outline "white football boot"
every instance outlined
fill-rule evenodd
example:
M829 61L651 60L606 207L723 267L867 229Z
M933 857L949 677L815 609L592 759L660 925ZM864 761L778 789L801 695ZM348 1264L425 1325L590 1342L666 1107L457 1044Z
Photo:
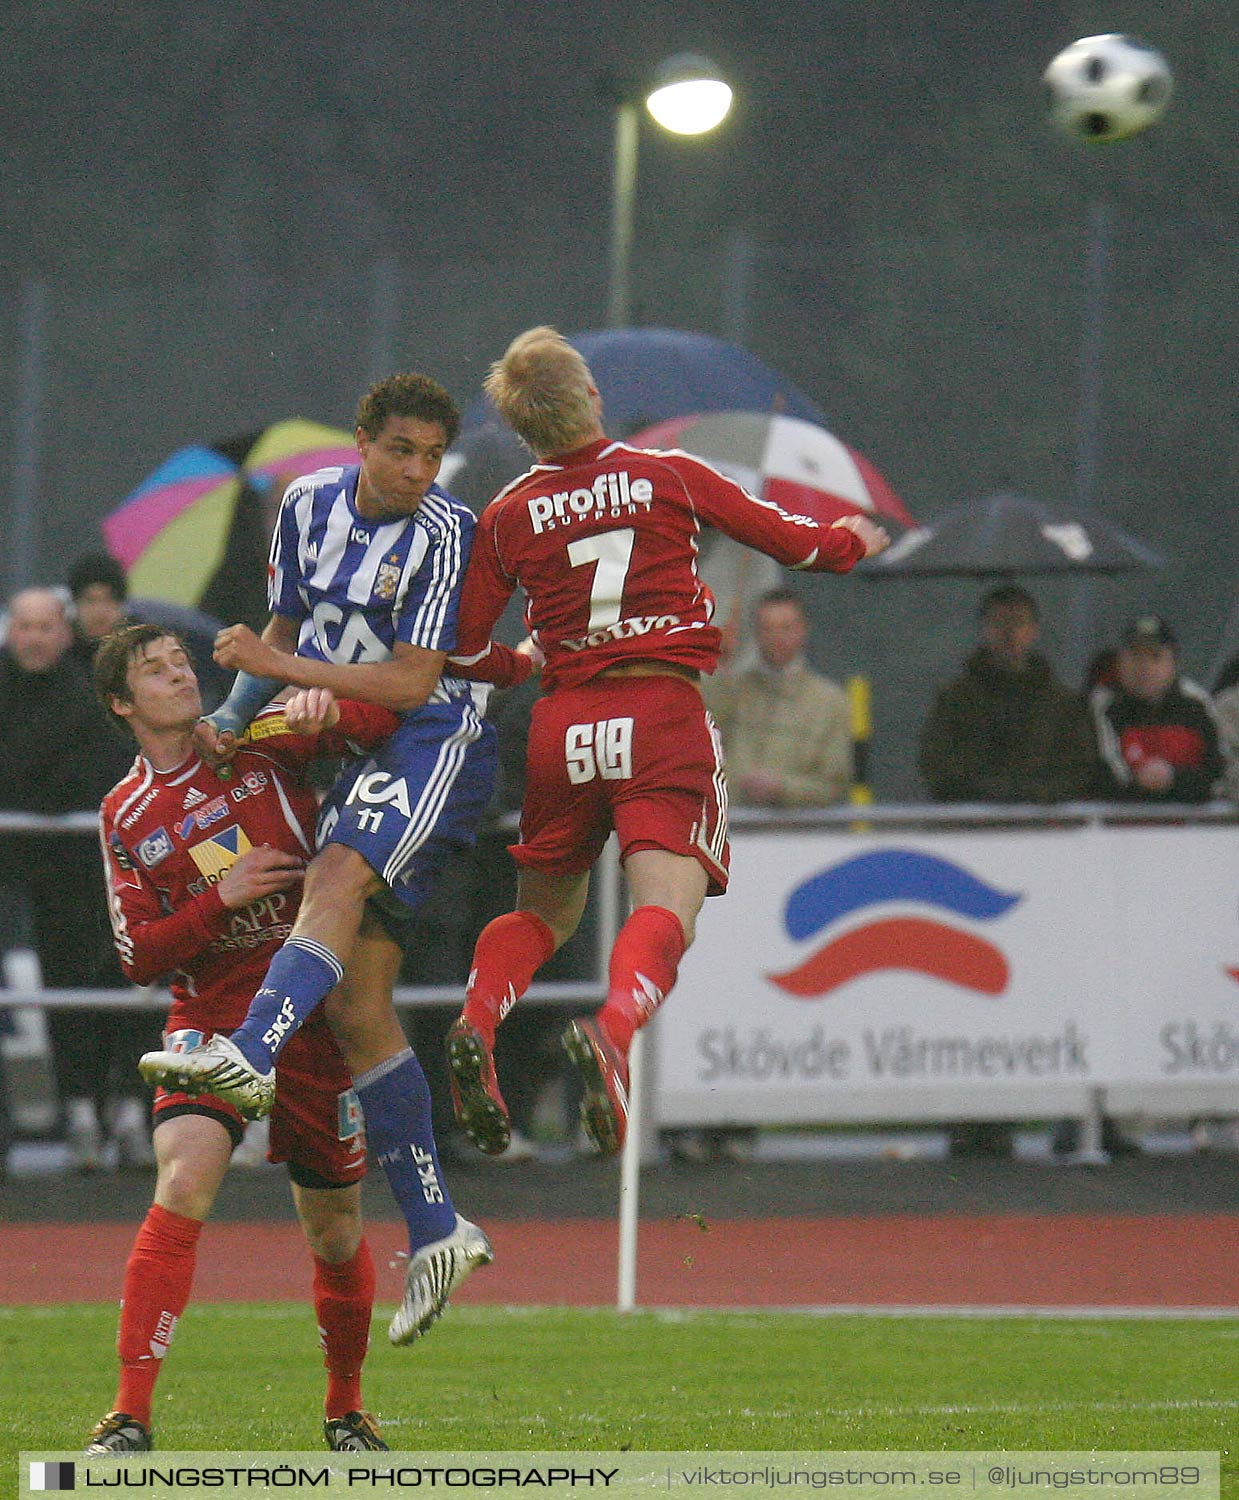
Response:
M394 1345L405 1345L422 1335L442 1314L453 1291L475 1267L493 1262L494 1252L487 1235L476 1225L457 1214L455 1227L451 1234L420 1248L410 1256L403 1299L389 1327L389 1340Z
M185 1051L162 1050L145 1053L139 1061L139 1072L148 1083L163 1086L166 1090L194 1095L209 1094L235 1106L244 1118L254 1120L270 1115L275 1096L275 1069L264 1074L258 1071L227 1036L217 1033L201 1045Z

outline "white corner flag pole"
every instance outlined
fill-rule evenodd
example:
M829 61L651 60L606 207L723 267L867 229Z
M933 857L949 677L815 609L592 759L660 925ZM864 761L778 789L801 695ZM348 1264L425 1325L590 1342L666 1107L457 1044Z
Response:
M639 1176L643 1129L642 1088L644 1038L643 1029L634 1033L629 1053L629 1115L625 1142L622 1149L619 1212L619 1249L617 1311L623 1313L635 1310L639 1201Z

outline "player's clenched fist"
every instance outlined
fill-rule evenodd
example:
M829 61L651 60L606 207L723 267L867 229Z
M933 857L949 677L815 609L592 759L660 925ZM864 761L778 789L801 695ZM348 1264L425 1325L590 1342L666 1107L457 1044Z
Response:
M220 731L209 716L202 716L193 727L191 738L193 747L203 760L217 769L228 764L236 753L237 743L235 734L228 730Z
M865 515L859 514L852 514L840 518L831 524L835 528L846 529L855 533L865 545L865 557L874 557L890 545L891 538L885 529Z
M250 628L241 623L223 628L216 636L213 653L215 661L222 667L245 671L257 676L279 677L279 658L277 653Z
M249 850L236 861L218 883L218 890L224 906L231 910L239 909L263 897L287 890L301 882L304 876L304 860L265 844Z

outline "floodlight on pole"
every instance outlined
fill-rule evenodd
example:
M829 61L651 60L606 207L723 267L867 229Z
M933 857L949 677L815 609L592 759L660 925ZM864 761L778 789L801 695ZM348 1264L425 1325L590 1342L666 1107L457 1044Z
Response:
M657 124L678 135L704 134L719 125L730 110L733 92L711 60L688 52L670 58L656 70L647 92L611 85L609 91L615 103L609 304L607 322L609 327L627 327L631 303L631 269L639 144L639 107L643 102Z
M731 88L711 61L697 54L681 54L660 65L645 103L652 118L664 128L676 134L691 135L706 133L719 125L729 112L733 96Z

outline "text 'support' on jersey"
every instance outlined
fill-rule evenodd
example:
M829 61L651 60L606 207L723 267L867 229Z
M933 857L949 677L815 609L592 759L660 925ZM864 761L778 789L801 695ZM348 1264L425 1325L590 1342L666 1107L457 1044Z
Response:
M515 586L522 586L528 599L528 623L547 660L542 675L548 688L577 684L613 665L637 659L658 659L710 673L717 662L721 634L712 622L714 600L696 569L701 526L710 525L791 568L845 572L863 555L864 546L853 532L792 513L754 496L700 460L680 452L647 451L603 439L553 463L538 464L497 496L481 517L460 606L460 654L481 650Z

